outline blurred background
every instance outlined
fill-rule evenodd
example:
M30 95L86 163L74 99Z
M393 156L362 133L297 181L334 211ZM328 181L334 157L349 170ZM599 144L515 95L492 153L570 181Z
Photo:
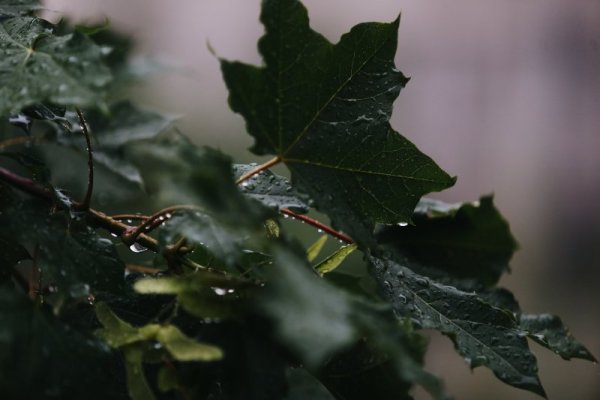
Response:
M512 273L500 282L514 292L526 312L559 314L575 336L587 346L596 357L600 357L600 139L600 0L369 0L303 0L310 13L312 27L334 42L354 24L365 21L391 21L402 11L397 66L412 79L395 104L392 125L451 174L458 176L457 186L434 197L451 202L476 200L481 194L494 193L497 205L507 218L522 248L512 262ZM146 106L181 116L178 126L198 143L210 145L234 156L237 162L262 161L246 150L253 140L245 133L243 120L229 110L217 59L208 51L207 42L220 57L260 64L256 43L263 30L258 21L260 0L80 0L48 0L46 18L57 21L64 13L78 22L100 22L108 16L114 29L133 35L137 42L136 55L150 58L168 68L133 89L133 97ZM451 394L458 399L537 399L535 395L503 385L482 367L471 372L446 338L431 333L431 345L427 358L427 369L443 377ZM600 400L600 367L581 361L568 362L532 343L540 365L540 377L551 399ZM419 391L416 398L428 398Z

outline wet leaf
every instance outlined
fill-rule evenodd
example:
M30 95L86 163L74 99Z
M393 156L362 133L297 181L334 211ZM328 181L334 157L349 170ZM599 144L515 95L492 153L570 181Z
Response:
M355 340L357 335L351 319L352 310L350 302L346 294L329 285L318 277L311 269L292 253L283 250L279 250L274 253L274 265L271 269L271 280L263 297L259 301L262 311L275 320L278 333L283 340L293 349L308 366L315 367L335 351Z
M81 219L71 219L68 213L58 212L54 213L45 206L34 201L25 201L0 214L0 234L9 235L23 244L28 244L38 248L36 260L43 284L55 286L60 293L68 294L72 285L88 284L92 293L99 291L118 293L123 290L123 275L125 266L119 257L113 244L109 239L102 238ZM26 225L26 230L22 229Z
M564 359L569 360L573 358L583 359L595 362L597 361L593 355L580 343L572 336L559 317L548 314L540 314L538 315L526 314L520 316L520 327L527 332L528 336L535 341L545 347L553 351Z
M402 226L385 226L377 234L378 241L388 250L392 252L394 259L405 265L419 265L425 273L435 278L444 277L472 280L488 286L496 283L502 274L509 269L509 262L518 245L511 233L507 222L495 207L491 195L482 198L477 202L458 205L450 205L428 199L419 203L413 217L414 225Z
M259 201L268 207L278 209L287 208L298 213L307 213L310 208L308 204L308 197L292 187L288 179L282 176L277 175L268 170L265 170L240 184L238 187L245 195ZM236 179L255 168L257 164L233 164L234 178Z
M58 319L47 306L32 303L26 296L5 286L0 286L0 375L0 388L2 388L2 398L11 399L35 399L49 398L126 399L125 389L122 377L123 371L115 361L109 349L104 344L89 333L80 331Z
M259 49L267 66L257 67L237 62L220 61L224 77L230 93L229 102L232 110L245 116L248 132L256 139L252 152L278 155L291 171L294 185L312 197L318 209L327 213L337 228L343 230L360 243L372 245L370 234L375 223L396 223L410 221L414 207L423 194L453 186L454 180L411 143L392 129L389 123L393 102L408 80L394 65L399 20L389 23L367 23L357 25L335 45L310 29L306 9L296 0L263 1L261 19L267 33L259 40Z
M217 150L207 147L196 146L188 140L180 137L146 143L140 143L127 149L127 156L140 170L148 192L154 196L157 206L170 206L178 204L196 205L202 208L204 213L218 219L219 223L240 228L249 227L263 232L263 221L275 215L274 211L268 209L249 199L240 192L234 183L230 158Z
M102 101L105 88L111 80L110 70L103 64L103 50L81 33L76 32L62 36L53 35L53 25L43 20L29 17L17 17L0 20L0 106L0 115L18 112L24 107L38 103L49 102L58 105L92 106Z
M33 12L42 8L38 0L4 0L0 6L0 17L11 17L18 16L31 15Z
M535 357L529 350L526 338L521 333L512 315L485 302L474 293L465 292L450 286L440 284L392 261L370 257L372 271L382 290L384 296L392 305L398 316L411 318L418 327L425 329L437 329L452 339L458 352L463 356L471 368L483 365L491 369L499 379L510 385L531 391L545 397L544 391L537 375L537 367Z
M112 150L117 150L124 145L133 142L152 139L164 132L172 125L174 118L154 111L146 110L134 105L128 101L121 101L111 105L108 114L103 114L99 111L92 111L86 115L89 124L92 130L94 137L98 142L100 147L103 151Z
M19 261L31 259L31 258L27 250L22 246L9 237L4 236L0 236L0 284L11 278L11 269Z
M388 355L393 369L393 379L420 384L437 399L445 398L441 384L436 378L421 369L422 343L416 343L411 335L396 322L388 306L370 303L355 297L320 278L301 257L287 250L278 249L274 250L274 263L269 272L264 292L259 293L258 305L261 312L273 320L280 338L299 358L309 368L321 367L321 362L355 343L358 338L362 337L378 349Z
M358 248L356 244L349 244L341 247L316 266L315 269L319 274L323 275L328 273L336 269L345 259L349 255Z

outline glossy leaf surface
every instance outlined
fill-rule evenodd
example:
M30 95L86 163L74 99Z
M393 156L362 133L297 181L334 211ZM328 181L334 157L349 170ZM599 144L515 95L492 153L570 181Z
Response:
M272 171L266 170L252 177L238 186L242 193L249 197L259 201L268 207L277 209L286 208L298 213L305 213L309 211L308 197L292 187L288 179L282 176L274 174ZM233 167L235 180L256 167L257 164L234 164Z
M269 0L263 2L261 18L267 32L259 41L259 49L267 66L259 68L237 62L221 61L223 74L230 93L229 102L233 110L245 116L248 132L256 139L252 152L278 155L291 171L294 184L313 198L317 207L332 218L334 226L347 232L357 241L368 244L374 223L395 223L410 221L414 207L423 194L452 186L455 181L411 143L392 129L389 123L393 102L408 80L394 65L399 19L392 23L370 23L357 25L334 45L309 27L306 9L296 0Z
M545 347L553 351L564 359L569 360L573 358L585 359L591 361L596 362L595 357L579 342L573 337L560 318L556 316L548 314L540 314L538 315L526 314L520 316L520 327L527 332L530 338Z
M383 227L377 234L378 240L387 250L392 252L396 260L405 265L417 263L434 277L453 277L459 279L471 280L488 286L496 283L502 274L509 270L509 261L517 248L517 244L510 231L508 224L494 205L492 197L487 196L481 198L478 202L452 205L427 199L420 202L413 217L414 225Z
M545 396L544 391L538 377L535 357L529 350L526 338L521 333L512 315L485 302L474 293L465 292L450 286L440 284L428 278L419 275L409 269L394 262L371 257L370 261L373 273L381 288L385 297L392 305L397 315L410 318L421 328L438 330L452 339L458 352L463 356L471 368L483 365L491 369L498 378L511 385Z
M111 80L110 70L103 64L103 50L84 35L76 32L62 36L57 36L52 33L54 29L53 25L43 20L29 17L17 17L0 20L0 115L17 112L24 107L37 103L49 102L59 105L67 105L90 106L102 101L104 89Z

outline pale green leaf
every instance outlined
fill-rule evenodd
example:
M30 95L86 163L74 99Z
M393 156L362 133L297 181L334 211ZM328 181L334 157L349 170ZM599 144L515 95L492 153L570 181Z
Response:
M223 352L218 347L198 342L190 338L184 334L176 327L171 324L166 326L161 326L156 333L156 338L169 352L174 358L180 361L215 361L223 358Z
M336 269L345 259L349 255L355 250L357 249L357 244L354 243L341 247L329 256L315 267L315 269L319 274L323 275L328 273Z
M314 261L318 256L325 244L328 238L328 235L322 235L320 238L307 249L307 260L310 262Z

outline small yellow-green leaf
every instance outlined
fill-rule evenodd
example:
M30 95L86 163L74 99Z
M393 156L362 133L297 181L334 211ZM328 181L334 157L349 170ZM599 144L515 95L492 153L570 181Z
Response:
M188 312L193 315L200 318L228 318L240 312L236 308L237 297L227 294L220 296L210 289L200 292L184 292L178 295L177 299L182 307Z
M175 358L180 361L213 361L223 359L223 353L220 348L207 344L198 342L187 336L176 327L171 325L161 327L157 333L156 338L169 352Z
M144 340L157 340L157 337L159 333L162 328L161 325L157 324L149 324L139 328L138 331L139 336Z
M307 253L307 258L309 262L312 262L318 256L327 240L328 236L326 235L322 235L317 241L308 248Z
M121 347L129 344L143 340L137 329L126 322L117 317L108 306L107 304L101 302L96 305L96 314L98 319L104 328L96 331L97 335L107 342L108 345L115 348Z
M127 380L128 391L129 395L132 400L152 400L156 398L149 386L144 374L142 362L144 353L143 347L139 344L135 344L124 347L123 351L125 360L125 365Z
M357 244L353 243L342 247L328 257L318 265L315 268L318 273L323 275L332 271L338 267L342 263L346 257L350 254L357 248Z
M150 278L138 280L133 286L135 291L142 294L177 294L186 290L186 283L173 277L167 277L165 278Z
M267 219L265 222L265 226L267 233L267 237L270 238L278 238L280 233L280 229L278 223L273 219Z

